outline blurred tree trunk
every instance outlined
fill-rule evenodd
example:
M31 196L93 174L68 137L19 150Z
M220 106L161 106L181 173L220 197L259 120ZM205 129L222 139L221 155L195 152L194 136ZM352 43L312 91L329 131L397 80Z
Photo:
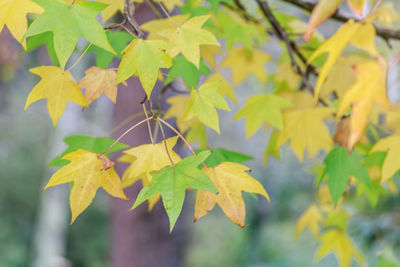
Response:
M124 191L131 200L129 202L116 199L112 201L112 216L111 220L112 236L112 267L144 267L148 266L155 267L159 266L172 267L177 267L182 266L181 244L182 240L178 237L183 236L178 225L173 234L169 234L169 222L162 205L160 201L150 214L147 210L147 205L143 204L133 211L129 211L141 187L140 183L133 186ZM114 113L114 125L117 125L133 114L144 111L143 110L140 102L144 99L144 92L138 79L133 78L128 81L128 88L120 88L118 92L118 98ZM147 126L144 124L125 137L122 141L132 146L136 146L150 142ZM148 6L142 5L136 11L136 18L139 23L152 19L152 14L151 10ZM131 122L116 133L114 137L118 136L135 123L143 119L142 117ZM115 168L121 176L125 168L120 165Z

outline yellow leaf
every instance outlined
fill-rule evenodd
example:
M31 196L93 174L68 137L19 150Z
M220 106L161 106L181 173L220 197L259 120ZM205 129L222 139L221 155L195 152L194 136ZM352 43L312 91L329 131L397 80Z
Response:
M237 99L234 92L234 89L231 84L227 81L225 77L219 73L214 73L210 76L209 76L205 82L219 82L219 86L217 90L218 93L223 96L227 96L230 99L236 104L237 104Z
M363 12L365 4L366 4L366 0L347 0L347 3L351 10L355 13L360 17L364 16L363 15Z
M171 65L171 59L163 50L167 48L168 44L161 40L150 40L134 39L123 52L123 57L119 66L117 76L117 83L124 81L133 75L139 76L139 78L148 98L149 98L157 80L160 68L169 68Z
M394 3L388 2L387 3L383 3L379 6L375 12L371 14L365 19L369 21L376 20L377 25L385 27L390 28L394 26L396 22L400 22L400 16L396 9L394 5Z
M215 204L218 204L229 219L239 226L244 227L245 225L245 204L242 197L242 191L259 194L265 197L269 202L269 197L263 186L256 180L246 173L249 168L241 164L230 162L222 162L222 163L213 168L205 167L202 170L211 180L218 191L218 195L211 192L201 190L197 190L194 219L195 221L206 215L208 211L214 208Z
M109 69L104 69L94 66L85 71L86 76L78 83L79 87L86 89L84 97L88 104L92 103L95 99L99 98L102 93L103 93L116 105L117 89L117 74L115 70Z
M264 83L267 81L267 75L265 67L265 64L272 59L270 55L260 50L254 49L251 54L244 48L233 48L230 52L227 58L221 63L221 67L230 67L232 70L232 76L234 84L238 85L243 81L251 74L255 75L257 79Z
M107 21L111 18L119 11L122 13L124 12L125 0L97 0L97 2L100 2L108 5L102 12L103 17L103 21Z
M203 24L209 19L210 15L205 15L191 18L175 29L167 29L159 33L161 35L169 40L170 46L167 51L170 56L174 57L180 53L190 62L192 62L199 69L200 57L200 45L211 45L220 46L220 45L214 35L210 32L206 30L202 29Z
M30 0L0 0L0 33L2 30L5 24L9 30L16 40L26 49L26 41L22 40L27 29L27 19L26 17L28 13L34 13L39 14L44 12L44 9L34 2Z
M219 94L217 90L218 90L220 83L219 81L215 82L208 82L203 84L198 90L192 89L190 100L186 111L184 117L185 120L188 120L195 116L201 121L208 126L213 129L219 134L220 133L219 124L219 118L217 113L216 108L224 110L230 110L228 105L226 101L223 96Z
M296 224L295 231L295 239L297 240L300 235L305 228L309 228L309 229L316 239L320 231L320 223L322 222L323 218L323 217L316 205L311 205L301 216L298 220Z
M382 170L382 183L388 181L400 168L400 135L393 135L395 136L390 136L386 138L379 140L376 145L372 148L371 153L378 151L386 151L387 154L383 163Z
M368 60L358 56L347 56L345 57L339 57L329 73L324 83L321 88L321 97L325 99L332 93L336 93L337 97L341 99L345 93L356 81L356 77L354 71L354 66L367 61Z
M324 123L322 119L331 117L333 112L332 108L318 107L314 107L304 104L313 100L311 94L301 93L296 94L292 94L295 99L299 96L301 108L296 106L296 101L290 101L294 104L294 108L290 108L284 111L283 114L284 127L278 138L277 145L279 147L284 144L287 140L290 140L290 145L298 158L301 162L303 159L304 153L306 149L309 158L314 156L321 150L329 151L334 145L327 127Z
M103 188L106 192L114 197L116 197L127 200L122 188L121 180L112 166L105 170L102 160L95 153L81 149L75 151L67 154L62 158L71 162L60 169L52 176L45 189L54 186L66 183L73 182L73 184L70 195L70 206L72 215L71 224L72 224L79 214L83 212L92 202L99 187Z
M355 22L350 19L347 23L340 27L338 31L329 39L322 44L313 54L308 61L310 63L323 54L328 53L328 57L321 70L316 83L314 100L317 101L321 88L330 71L340 55L347 46L350 43L364 50L374 56L377 54L375 47L375 34L376 36L375 27L371 23Z
M378 62L372 61L354 66L357 78L357 82L346 92L340 103L336 117L338 119L345 113L350 106L352 106L350 121L348 141L348 149L351 150L356 143L361 139L368 120L369 114L372 108L375 103L379 104L385 107L389 107L390 103L387 97L386 90L386 78L387 66L385 61L381 60ZM371 75L372 72L375 75Z
M31 90L25 105L25 111L29 105L41 99L47 99L47 105L49 113L55 127L57 122L64 112L64 111L69 100L86 108L88 105L78 85L68 70L64 70L54 66L41 66L29 70L43 79Z
M309 40L311 35L315 29L333 14L338 8L342 2L344 0L319 0L317 4L312 11L310 19L307 30L304 37L307 42Z
M222 51L220 47L213 45L202 45L200 48L202 58L209 64L212 69L215 69L216 65L215 62L215 55L218 54L222 54Z
M353 257L362 264L364 263L364 259L360 252L356 248L346 234L340 230L334 229L326 232L320 235L319 240L321 241L321 245L318 250L316 256L316 260L319 260L325 256L330 253L335 253L338 261L341 267L350 267L352 257Z

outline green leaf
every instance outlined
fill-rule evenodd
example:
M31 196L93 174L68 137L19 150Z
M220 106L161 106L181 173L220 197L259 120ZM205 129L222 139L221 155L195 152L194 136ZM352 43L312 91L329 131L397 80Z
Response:
M43 45L45 45L47 49L47 51L51 61L52 61L53 65L59 65L59 63L56 52L55 51L53 40L53 33L49 32L45 32L40 34L30 37L32 38L27 39L27 52L30 52L38 48Z
M78 136L70 136L65 138L64 141L69 147L60 155L54 158L49 164L49 166L57 166L55 167L64 166L70 162L62 158L63 156L78 149L82 149L90 151L96 153L100 153L106 150L115 140L115 139L99 137L100 138L96 138L89 136L82 136L76 135ZM129 147L129 146L123 143L118 142L104 155L108 157L108 155Z
M107 68L110 64L114 58L122 59L122 52L126 47L128 42L132 41L134 37L130 34L120 31L106 31L107 37L112 48L115 50L117 54L110 53L109 51L105 50L99 46L93 45L86 52L97 52L96 59L96 66L103 68Z
M360 161L360 160L354 153L350 154L347 151L345 147L336 147L325 157L324 163L326 167L322 176L326 174L328 175L328 184L331 195L333 200L336 206L338 200L345 190L349 179L351 175L361 182L370 187L370 178L367 170Z
M225 110L230 110L228 105L225 99L218 92L220 81L215 82L207 82L202 85L198 90L192 90L190 100L184 117L187 118L194 115L198 117L203 123L220 133L219 126L219 118L216 109L217 108Z
M221 3L226 3L233 4L233 0L206 0L210 5L210 9L215 13L217 13L219 9L219 7L223 4Z
M216 149L212 149L212 151L211 155L203 162L209 167L214 167L219 164L223 162L229 162L242 163L249 160L253 159L253 157L233 151L227 150L222 148L218 148ZM207 149L195 149L195 153L199 153L206 150Z
M188 157L174 165L165 168L158 172L152 172L152 178L150 184L144 187L140 192L132 208L133 210L139 205L159 192L161 193L162 200L170 221L170 231L172 231L177 219L181 212L185 196L185 192L187 188L195 189L199 189L216 193L217 192L213 184L208 176L197 168L210 154L210 151L203 151L197 155Z
M246 105L235 115L234 119L236 120L243 117L246 117L246 130L247 138L250 138L258 129L261 126L265 123L268 123L277 129L282 131L283 125L283 120L282 116L281 109L289 107L292 105L290 102L285 99L272 94L263 94L250 97L246 100Z
M165 81L165 84L168 84L175 80L171 77L175 78L182 77L186 85L190 87L196 87L198 83L200 75L205 75L210 73L209 69L204 63L202 59L200 62L200 68L198 69L194 64L190 62L182 56L178 55L173 62L172 67L168 73L169 75Z
M82 37L94 44L112 53L115 53L108 41L102 26L95 18L107 5L96 2L86 1L71 5L61 0L33 0L46 10L46 11L35 19L26 32L25 36L28 37L50 31L54 33L54 47L61 66L63 69L72 53L79 38Z
M379 258L377 267L400 267L400 260L396 256L392 249L388 248L387 248L379 255L378 260Z

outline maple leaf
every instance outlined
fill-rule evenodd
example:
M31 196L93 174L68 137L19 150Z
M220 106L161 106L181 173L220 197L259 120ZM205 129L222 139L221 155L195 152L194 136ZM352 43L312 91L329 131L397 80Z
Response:
M96 66L103 68L107 68L110 64L114 58L122 59L122 54L121 54L126 47L128 43L132 41L134 37L130 34L125 32L119 31L106 31L106 35L112 48L116 51L116 54L111 53L95 45L91 45L90 47L86 47L87 53L92 52L96 52Z
M161 143L153 144L146 144L123 151L124 155L117 160L119 161L131 164L125 171L122 177L122 184L124 188L129 186L141 179L143 187L148 185L153 177L150 174L151 171L157 171L171 164L168 154L167 154L164 141L159 142ZM172 150L178 139L178 135L165 140L169 155L170 155L174 163L179 162L182 158ZM149 199L149 205L148 209L152 210L153 206L158 202L160 195L158 194Z
M294 71L292 66L290 62L282 62L277 65L278 69L278 70L274 77L274 80L276 84L282 84L284 88L284 89L295 90L299 85L302 79L300 75Z
M161 50L167 48L168 44L161 40L150 40L134 39L123 52L123 57L118 69L117 78L117 83L124 81L133 75L139 76L139 78L148 98L150 98L151 93L157 80L160 68L169 68L171 65L171 58Z
M233 151L227 150L222 148L219 148L215 149L210 150L212 151L211 155L203 162L209 167L214 167L218 165L223 162L229 161L230 162L240 163L253 159L251 156L246 155ZM208 149L195 149L196 154Z
M197 155L188 157L173 165L165 168L158 172L152 172L152 179L149 185L145 186L140 192L132 208L134 209L143 202L160 192L163 203L170 221L170 230L171 232L182 209L185 196L185 192L187 188L204 190L209 191L216 192L215 188L209 177L203 172L196 168L210 155L210 151L203 151Z
M255 179L245 172L249 170L249 168L238 163L228 162L224 162L212 168L210 167L204 167L202 170L211 180L217 189L218 190L218 194L201 190L197 191L195 208L194 221L196 221L205 215L214 208L215 204L218 204L229 219L236 224L243 228L245 225L245 204L242 197L242 191L259 194L265 197L269 202L269 197L263 186Z
M328 254L335 252L335 254L341 267L350 267L352 257L353 257L363 264L364 263L364 259L359 251L355 247L351 241L348 237L342 230L332 229L320 235L319 240L321 241L321 245L318 250L316 256L316 260L319 260Z
M62 158L71 162L60 169L52 176L45 189L54 186L66 183L73 182L73 184L70 195L70 206L72 215L71 224L73 223L79 214L80 214L90 205L94 198L97 190L101 187L109 194L115 197L127 200L127 198L122 190L121 180L113 167L106 169L105 170L101 159L95 153L81 149L75 151L67 154Z
M365 166L361 163L359 158L353 153L349 154L345 147L336 147L327 155L324 161L326 167L321 177L328 175L328 182L330 193L335 204L336 205L339 199L345 190L349 180L350 176L354 176L355 178L369 187L370 187L370 178L367 170Z
M394 135L380 140L374 145L370 153L379 151L383 151L388 152L384 160L382 168L382 183L388 181L400 168L399 162L400 156L400 135Z
M204 15L191 18L175 29L167 29L159 33L161 35L169 40L170 46L167 51L170 56L174 57L180 53L190 62L194 64L199 69L200 57L200 45L213 45L220 46L220 45L214 35L210 32L201 28L205 22L209 19L210 15Z
M186 60L183 56L177 56L174 60L171 68L168 73L169 76L166 79L164 83L168 84L174 81L174 78L182 77L185 84L189 87L196 87L198 83L199 79L201 75L209 74L210 72L209 68L204 64L202 60L200 62L200 67L198 68L190 62Z
M236 104L237 104L237 100L236 96L234 92L234 88L232 86L226 79L222 74L218 73L214 73L208 77L205 82L205 83L210 82L219 82L219 86L217 90L218 93L223 96L227 96L230 100Z
M266 62L270 61L272 59L270 55L260 50L255 49L251 52L250 52L244 48L233 48L228 55L220 65L222 67L230 67L232 70L232 76L234 84L237 85L243 81L251 74L255 75L257 79L263 82L267 82L267 76L266 71L264 66Z
M85 71L86 76L78 82L79 87L86 89L84 97L88 104L92 103L95 99L99 98L102 93L106 95L114 104L116 104L117 90L117 74L115 70L109 69L105 69L93 66Z
M26 42L23 38L25 33L27 29L27 19L26 17L28 13L34 13L39 14L45 11L39 5L34 2L30 0L0 0L0 33L2 30L5 24L10 32L17 41L26 49Z
M122 13L124 12L125 2L125 0L97 0L97 1L108 5L102 12L103 17L103 21L108 21L109 19L113 17L113 15L117 13L118 11Z
M341 100L339 106L336 116L337 121L351 105L352 107L349 125L347 147L350 151L353 147L361 138L368 121L368 118L372 108L375 103L382 105L384 107L390 107L390 103L387 97L386 88L386 78L387 66L385 61L376 62L372 61L354 66L357 78L357 82L350 88L347 91ZM370 74L374 72L374 76Z
M167 98L166 102L172 106L165 112L164 119L172 118L176 118L177 127L182 133L186 133L186 138L189 143L196 141L198 141L200 147L207 147L207 137L205 127L203 123L195 116L186 115L186 117L184 117L186 111L190 100L190 96L175 96Z
M276 147L280 147L282 145L288 140L290 140L290 145L300 161L304 160L303 159L305 149L307 148L308 157L311 157L315 155L322 149L328 151L332 148L333 144L329 131L325 124L323 123L323 119L331 116L333 111L331 108L321 107L314 107L312 103L312 97L309 93L302 92L298 93L288 94L285 98L289 100L293 105L293 107L283 111L283 116L284 126L276 141Z
M163 39L167 41L169 39L160 34L167 29L172 31L176 31L178 27L180 27L183 23L189 19L190 15L191 14L181 14L177 15L168 17L170 18L157 19L149 21L139 26L144 31L148 32L147 40L156 40Z
M321 213L316 205L310 205L305 212L301 215L296 224L294 237L295 237L296 241L305 228L308 228L314 236L316 239L320 231L320 225L323 221L323 217Z
M202 45L200 48L201 52L201 56L209 66L213 69L215 69L216 65L215 59L215 55L220 54L222 54L222 51L220 47L219 46L211 45Z
M78 85L72 76L69 71L64 70L54 66L40 66L29 70L32 71L31 72L41 77L41 81L32 89L28 96L24 109L26 110L29 105L41 99L47 99L47 105L49 114L53 122L54 127L64 112L64 111L69 100L86 108L88 105Z
M267 122L277 129L282 131L283 125L283 120L281 112L281 109L286 108L291 106L291 103L285 99L275 95L271 94L262 94L247 98L245 106L235 115L234 119L238 119L246 116L246 132L247 138L250 138L257 130L262 124Z
M190 100L184 117L189 118L190 120L190 116L195 116L206 125L220 133L219 126L219 118L217 113L216 108L224 110L230 110L226 101L217 91L220 83L219 81L215 82L208 82L203 84L198 90L192 89Z
M347 0L347 3L350 9L360 17L364 16L363 15L363 11L366 1L367 0Z
M374 56L377 54L375 46L375 34L376 36L375 27L370 23L360 23L349 20L347 23L340 27L336 33L319 47L312 55L307 62L309 63L313 61L322 54L329 53L328 57L321 70L316 83L314 96L316 101L319 95L322 86L325 80L336 61L347 45L350 43L364 50Z
M69 58L72 53L79 38L82 37L88 41L112 53L115 53L108 41L102 26L96 19L97 14L104 9L107 5L90 1L86 1L70 5L61 0L33 0L46 10L46 11L34 20L28 29L25 36L28 37L49 31L54 33L54 47L62 69L64 68Z
M320 0L314 8L310 17L310 18L307 30L304 37L306 41L309 41L310 37L314 30L333 14L338 8L342 2L344 0Z
M101 153L110 147L115 141L115 139L109 138L99 137L95 138L90 136L85 136L78 135L74 136L65 137L64 142L69 146L61 155L54 158L49 164L49 166L63 166L69 163L67 160L62 159L63 156L78 149L82 149L90 151L96 153ZM103 155L108 156L109 154L117 152L128 147L125 143L117 142Z

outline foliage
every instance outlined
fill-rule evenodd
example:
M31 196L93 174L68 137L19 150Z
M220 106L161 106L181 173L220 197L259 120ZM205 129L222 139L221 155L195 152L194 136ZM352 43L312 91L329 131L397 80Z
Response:
M207 148L206 126L221 133L218 110L230 111L233 104L246 103L234 116L235 121L245 118L245 132L249 139L262 127L271 134L265 153L266 163L271 155L278 156L280 148L287 143L300 162L313 158L321 152L326 155L323 169L315 175L318 198L300 217L294 234L297 239L305 228L309 228L320 246L316 253L317 260L334 251L341 266L350 266L352 257L362 264L364 258L347 233L348 220L357 214L351 206L354 196L365 195L374 207L384 192L398 193L393 178L399 170L398 105L388 100L388 73L400 58L389 59L385 41L391 48L400 38L400 17L391 1L347 0L320 0L316 5L300 0L279 0L312 13L307 26L297 14L283 13L270 7L270 1L192 0L162 0L146 1L153 9L156 19L141 25L134 20L133 11L143 0L99 0L95 1L55 0L0 0L0 30L6 27L23 48L31 51L45 43L55 66L37 66L30 71L42 78L28 95L25 109L40 99L46 99L49 114L55 128L69 100L86 109L104 93L117 106L118 86L133 76L138 77L143 88L143 110L144 118L116 139L76 136L65 139L69 147L63 154L52 161L50 165L62 167L51 177L47 187L71 182L70 204L73 222L91 203L99 186L113 197L126 199L123 189L142 179L143 186L132 209L148 199L149 211L160 198L170 219L171 232L179 216L187 189L197 190L194 216L197 221L218 204L229 219L244 228L246 211L242 192L260 194L269 201L269 196L262 184L250 176L248 168L240 163L252 158L240 153L218 148L212 153ZM124 150L118 161L130 164L121 181L107 155L129 147L119 141L129 132L144 123L148 124L151 143ZM233 89L253 75L264 88L273 88L239 102ZM87 52L96 52L96 64L85 71L86 76L77 82L70 72ZM342 22L337 31L325 40L317 31L318 26L330 19ZM159 102L168 90L179 93L165 100L170 106L166 112L154 109L151 102ZM194 155L182 159L173 150L179 137ZM268 53L262 46L276 38L283 52L279 55ZM389 249L379 259L379 264L398 264ZM76 51L76 43L81 37L89 42L82 52ZM339 11L345 4L355 15L347 18ZM169 128L178 135L166 140L163 127ZM159 97L154 97L156 83L165 83ZM106 23L116 18L119 12L125 17L122 23ZM81 55L75 63L67 64L73 52ZM120 60L118 69L108 68L111 62ZM154 136L162 132L163 140L157 144ZM178 8L182 14L173 16L168 14ZM192 143L199 143L199 151L192 148ZM230 69L230 79L221 74ZM174 118L177 129L167 121ZM96 18L101 12L104 24ZM150 121L156 121L156 127L151 128ZM28 18L27 13L36 14Z

